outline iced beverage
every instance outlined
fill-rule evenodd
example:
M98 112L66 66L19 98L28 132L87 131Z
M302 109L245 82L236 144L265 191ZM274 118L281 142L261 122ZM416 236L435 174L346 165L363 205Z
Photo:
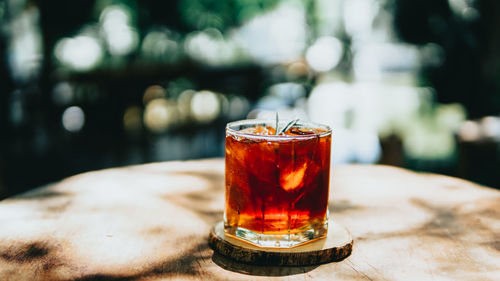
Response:
M226 234L262 247L293 247L326 236L327 230L331 140L331 130L327 126L311 123L299 122L285 132L277 135L273 121L245 120L229 123L226 129L225 150L225 227ZM278 123L278 128L285 126L287 122Z

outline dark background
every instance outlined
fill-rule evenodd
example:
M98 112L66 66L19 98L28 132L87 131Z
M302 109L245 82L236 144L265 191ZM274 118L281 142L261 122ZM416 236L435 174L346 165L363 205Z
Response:
M391 164L416 170L449 174L500 188L499 158L500 120L500 2L493 0L356 0L249 1L245 0L115 1L61 0L45 1L2 0L0 6L0 199L83 171L156 161L220 157L224 156L224 127L227 122L277 111L286 117L296 114L335 125L336 119L323 119L314 112L343 112L338 151L333 157L337 164L353 162ZM350 85L345 95L357 96L358 85L377 85L383 89L373 94L380 103L391 104L393 100L384 96L384 89L403 85L416 98L400 98L403 102L412 100L414 110L405 115L410 125L364 126L357 104L363 104L363 99L352 98L355 102L343 107L334 94L320 102L313 103L314 90L320 96L320 85ZM289 15L292 23L297 12L303 26L288 26L272 20ZM322 53L313 48L321 42L340 42L341 51L329 52L328 48L338 43L324 44ZM383 50L374 73L371 68L371 50ZM297 35L304 46L279 44ZM357 146L340 145L343 134L354 139ZM321 69L322 58L336 60ZM351 132L368 132L376 140L369 142L365 135ZM260 19L265 19L264 28L255 28ZM393 119L383 119L384 124L394 124ZM352 152L349 157L341 155L347 151Z

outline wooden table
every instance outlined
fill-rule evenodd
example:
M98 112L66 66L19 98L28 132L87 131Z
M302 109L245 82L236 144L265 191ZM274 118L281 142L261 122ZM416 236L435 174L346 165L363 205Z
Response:
M357 165L339 166L334 169L331 189L330 208L333 219L350 229L355 241L352 255L341 262L308 267L268 267L239 264L214 254L207 244L207 235L212 225L222 219L224 198L224 162L220 159L211 160L159 163L98 171L78 175L0 202L0 280L261 280L275 279L302 280L320 279L331 280L500 280L500 192L459 179L437 175L417 173L389 166Z

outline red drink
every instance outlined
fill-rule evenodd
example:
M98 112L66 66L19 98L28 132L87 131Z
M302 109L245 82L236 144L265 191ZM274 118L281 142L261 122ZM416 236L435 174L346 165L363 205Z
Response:
M268 122L255 120L246 120L228 124L226 132L226 184L225 227L226 233L260 246L269 247L291 247L326 236L330 165L331 130L325 126L309 123L300 123L281 135L275 135L275 129Z

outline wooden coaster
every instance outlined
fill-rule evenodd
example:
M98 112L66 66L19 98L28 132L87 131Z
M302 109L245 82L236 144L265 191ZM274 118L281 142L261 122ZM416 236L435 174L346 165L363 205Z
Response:
M305 266L314 265L343 260L351 254L353 244L353 240L348 230L344 227L332 221L329 221L328 233L326 238L292 248L261 248L239 240L225 235L224 230L223 222L217 223L212 229L209 235L209 246L215 251L222 255L239 262L258 265L281 266Z

